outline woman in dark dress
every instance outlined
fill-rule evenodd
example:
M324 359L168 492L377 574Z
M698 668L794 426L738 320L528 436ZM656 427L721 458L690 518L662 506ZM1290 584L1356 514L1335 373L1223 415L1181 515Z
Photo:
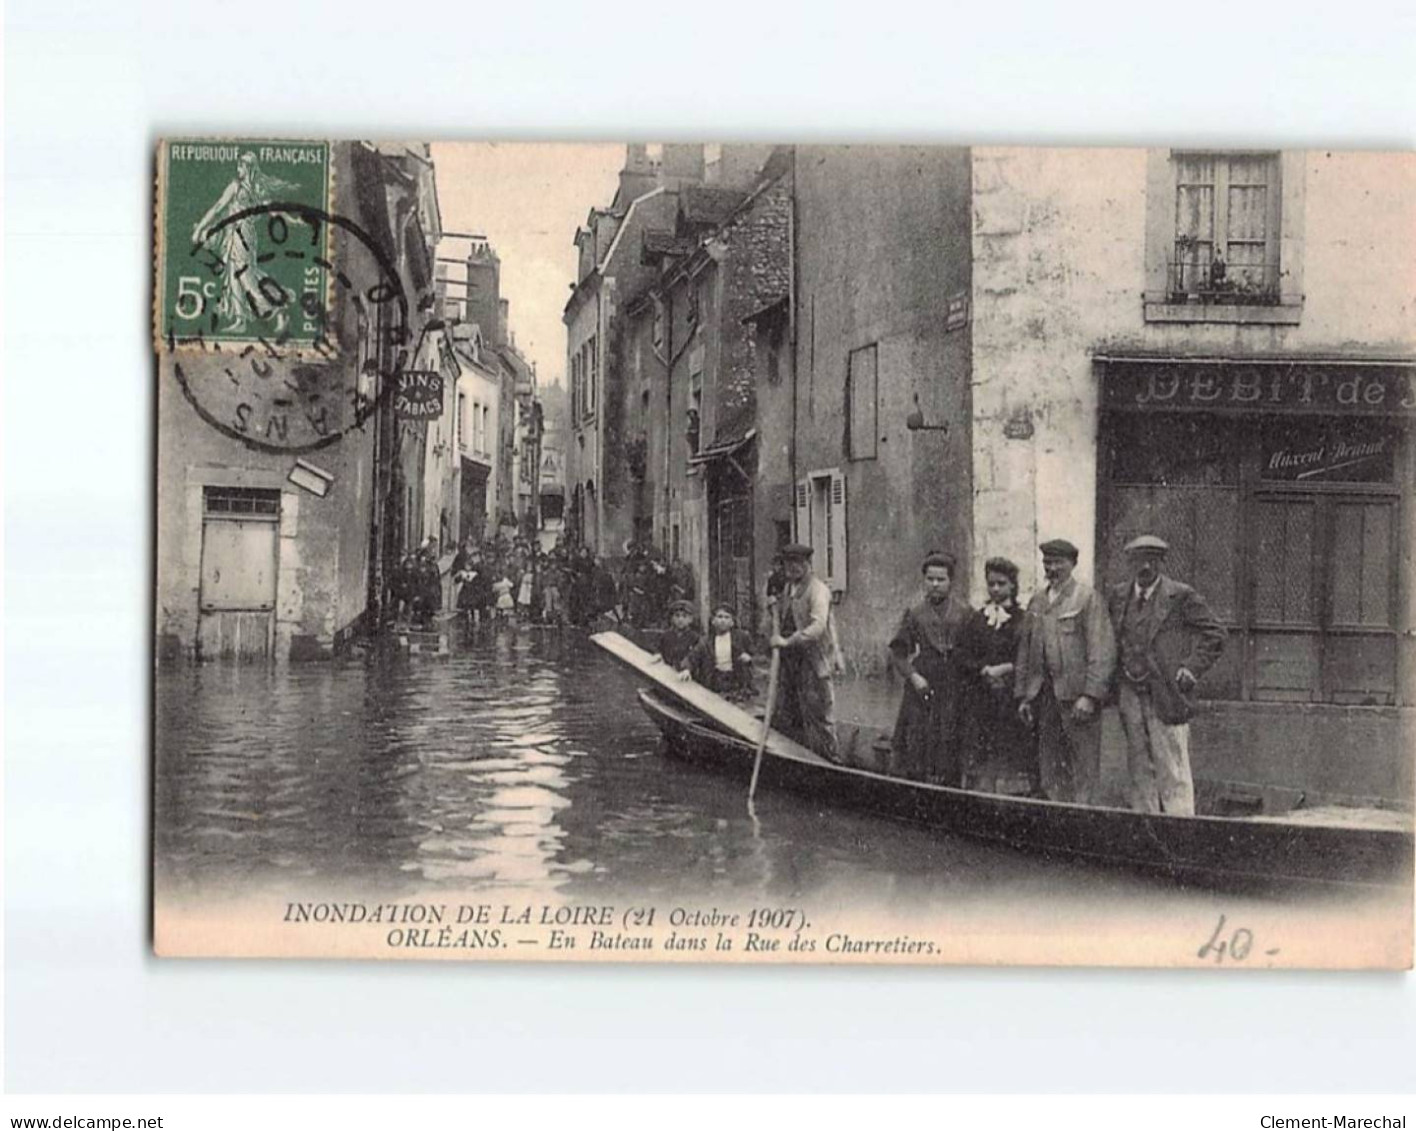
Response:
M990 600L969 619L960 643L959 657L964 673L964 715L963 728L965 787L981 791L1028 795L1036 790L1038 769L1032 735L1017 717L1014 696L1014 666L1023 611L1018 602L1018 567L1007 558L991 558L984 567Z
M951 555L934 552L923 561L924 593L922 600L907 609L889 646L892 667L906 681L892 744L890 771L897 776L958 786L961 772L958 736L960 673L955 650L972 610L951 592L955 561Z

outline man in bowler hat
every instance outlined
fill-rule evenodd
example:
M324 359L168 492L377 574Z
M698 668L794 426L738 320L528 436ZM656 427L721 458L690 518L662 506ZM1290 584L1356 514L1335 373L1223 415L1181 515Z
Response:
M1160 572L1170 547L1161 538L1145 533L1124 547L1132 578L1109 587L1108 604L1120 655L1118 702L1127 748L1127 803L1140 812L1194 815L1194 790L1189 757L1189 720L1194 712L1191 696L1201 678L1221 656L1227 633L1195 589Z
M1104 603L1091 587L1072 577L1078 558L1077 547L1062 538L1040 544L1047 586L1032 597L1021 628L1015 672L1015 695L1019 702L1018 715L1026 726L1036 726L1041 787L1049 800L1094 804L1099 800L1100 758L1100 707L1107 694L1116 664L1115 637Z
M771 639L771 646L780 652L778 700L771 725L829 760L837 760L834 726L834 694L831 682L834 639L831 630L831 592L812 572L811 561L813 550L808 545L792 544L781 550L787 582L778 602L780 616L777 632Z

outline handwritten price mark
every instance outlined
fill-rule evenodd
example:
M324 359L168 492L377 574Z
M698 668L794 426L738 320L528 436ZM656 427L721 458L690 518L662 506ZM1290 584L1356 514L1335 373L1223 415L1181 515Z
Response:
M1197 951L1197 957L1203 960L1211 957L1218 966L1227 962L1243 963L1250 957L1255 941L1254 933L1247 928L1239 927L1225 935L1226 916L1221 914L1211 936ZM1277 956L1281 951L1275 947L1262 952L1265 957Z

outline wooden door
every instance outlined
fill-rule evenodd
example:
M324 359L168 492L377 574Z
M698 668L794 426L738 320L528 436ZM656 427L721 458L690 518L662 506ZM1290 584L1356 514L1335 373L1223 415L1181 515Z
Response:
M208 517L204 520L199 593L198 656L205 659L265 660L272 655L276 595L278 522L265 518Z

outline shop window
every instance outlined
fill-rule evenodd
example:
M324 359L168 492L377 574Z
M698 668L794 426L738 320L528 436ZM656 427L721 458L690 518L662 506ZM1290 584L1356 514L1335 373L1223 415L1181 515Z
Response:
M1396 702L1399 536L1396 473L1400 431L1387 419L1304 416L1227 417L1182 413L1114 413L1103 418L1105 536L1100 552L1106 583L1128 576L1123 545L1138 533L1155 533L1172 545L1165 572L1196 587L1232 633L1224 657L1202 684L1201 694L1214 698L1383 705Z
M1241 528L1238 453L1240 445L1236 420L1199 414L1117 414L1109 418L1103 430L1110 477L1103 574L1108 583L1129 576L1123 546L1142 533L1156 534L1171 545L1165 571L1201 591L1216 616L1231 627L1238 624L1239 606L1237 555ZM1241 687L1241 663L1231 648L1202 684L1202 694L1215 698L1238 698Z
M1368 484L1392 483L1394 475L1394 458L1397 436L1388 423L1380 420L1354 419L1293 418L1268 420L1261 428L1259 475L1263 481L1302 484L1355 483Z
M1201 414L1116 414L1105 430L1114 482L1171 486L1235 485L1238 480L1238 438L1236 421L1232 418Z
M1172 545L1166 568L1201 589L1219 618L1232 621L1237 611L1236 558L1239 531L1238 438L1234 420L1201 415L1136 415L1115 417L1106 429L1112 488L1105 559L1107 579L1122 579L1128 572L1122 547L1142 532L1156 534Z

